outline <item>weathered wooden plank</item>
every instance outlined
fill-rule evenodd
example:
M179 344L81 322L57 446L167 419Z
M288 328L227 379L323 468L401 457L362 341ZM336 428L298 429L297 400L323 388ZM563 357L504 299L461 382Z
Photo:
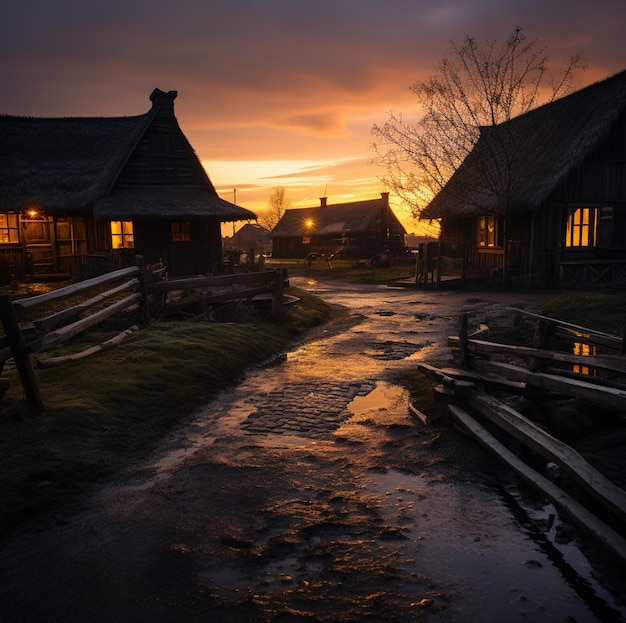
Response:
M68 340L89 328L98 324L111 315L128 307L139 302L142 297L142 293L134 293L117 302L76 322L60 328L42 337L40 351L48 350L58 344Z
M40 390L31 362L24 338L14 311L10 295L7 293L0 293L0 319L4 328L8 343L17 367L24 390L26 398L31 407L38 413L42 413L44 408Z
M408 406L410 415L420 420L423 424L427 425L429 422L428 416L418 409L409 401Z
M259 294L263 294L269 292L267 284L262 283L256 287L251 286L240 288L231 288L227 290L215 293L202 292L173 301L167 303L161 308L160 312L166 315L175 313L192 305L202 303L208 305L250 298Z
M469 382L477 384L489 385L496 388L506 390L515 393L526 393L526 384L514 381L498 376L482 374L476 371L470 371L462 369L452 368L441 368L425 363L418 363L417 367L420 372L432 379L438 382L453 384L451 381L460 381Z
M35 306L42 303L81 293L97 286L138 275L140 270L135 266L122 269L76 283L66 287L53 290L47 293L15 300L13 303L16 308L25 309Z
M174 279L162 282L154 283L149 286L150 291L156 293L160 293L178 290L221 288L239 284L245 285L263 283L272 284L278 277L277 271L272 270L245 273L238 273L230 275L225 275Z
M533 318L549 323L566 332L571 337L586 337L592 341L620 351L621 353L622 345L622 339L614 335L609 334L586 327L563 321L557 319L526 311L519 309L513 309L511 310Z
M33 323L39 330L46 331L73 318L77 317L92 307L103 302L112 297L129 290L133 290L139 286L139 279L135 278L129 281L89 299L77 304L72 307L58 312L38 320Z
M472 352L482 354L506 354L521 357L526 357L550 361L554 361L618 372L626 372L626 358L615 355L588 356L576 355L572 353L522 346L504 344L476 339L467 339L467 348ZM452 347L460 347L461 340L456 336L448 336L448 345Z
M502 376L508 379L524 383L528 385L582 400L622 413L626 413L626 391L614 388L552 374L548 374L540 372L533 373L524 368L506 363L477 359L472 362L474 366Z
M559 464L564 472L626 525L626 492L612 483L585 461L578 452L566 444L550 435L511 407L488 395L468 392L464 397L468 405L480 412L511 435L545 458Z
M470 432L475 436L478 441L501 459L521 478L552 502L559 511L566 515L577 525L588 533L601 545L614 554L622 565L626 566L626 540L580 504L565 493L553 483L532 469L506 448L465 411L454 405L448 406L456 419Z
M37 366L44 368L61 365L72 361L76 361L87 357L117 345L129 337L140 329L139 325L134 325L102 343L79 352L63 356L54 357L43 359L37 359Z

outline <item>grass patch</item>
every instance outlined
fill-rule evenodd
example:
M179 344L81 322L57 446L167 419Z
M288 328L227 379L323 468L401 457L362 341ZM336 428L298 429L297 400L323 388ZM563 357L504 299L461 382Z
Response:
M626 291L603 291L601 292L580 292L562 295L545 304L540 308L539 313L578 325L619 336L623 334L626 317Z
M389 267L373 267L367 262L356 265L354 261L333 259L331 269L324 259L315 260L307 274L303 260L268 260L267 267L272 268L283 267L287 269L290 276L308 277L318 281L340 281L344 283L363 284L382 284L413 277L415 273L415 261L410 258L406 260L395 260Z
M4 531L25 518L57 506L93 485L111 479L154 447L166 432L225 387L238 381L248 368L265 361L283 350L306 329L322 323L331 311L326 303L305 292L290 287L289 293L299 297L301 301L285 308L285 319L279 323L272 322L264 315L240 304L220 311L226 322L199 322L179 321L154 323L115 348L63 366L35 370L45 405L45 413L39 416L31 415L25 405L19 377L14 369L2 375L13 384L1 403L0 425L0 530ZM90 332L90 339L100 338L97 332Z

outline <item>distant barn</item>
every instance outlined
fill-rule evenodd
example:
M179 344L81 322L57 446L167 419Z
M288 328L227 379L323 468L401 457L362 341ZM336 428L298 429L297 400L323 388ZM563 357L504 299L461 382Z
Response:
M201 274L220 270L222 259L221 222L256 219L254 214L220 198L191 146L179 126L174 114L175 91L164 92L156 88L151 95L152 107L147 113L137 116L106 118L38 118L0 115L0 278L23 280L89 276L133 262L134 254L141 254L147 263L162 261L172 275Z
M389 206L389 193L385 192L377 199L337 204L328 204L326 198L321 199L320 206L287 210L271 233L272 243L272 257L277 258L304 258L308 253L315 252L328 254L335 253L349 259L367 259L385 252L395 255L403 254L405 230Z
M457 260L464 265L466 278L500 278L503 274L508 282L536 286L626 286L626 70L499 125L484 127L474 148L447 184L425 209L421 217L441 220L441 238L438 251L431 249L429 260L437 253L440 267L448 260Z

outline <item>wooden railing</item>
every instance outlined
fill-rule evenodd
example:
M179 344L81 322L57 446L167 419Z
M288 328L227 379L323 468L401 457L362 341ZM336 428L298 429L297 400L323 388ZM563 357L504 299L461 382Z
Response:
M288 284L285 269L228 275L169 280L158 280L158 270L144 270L142 258L138 257L136 266L118 270L42 294L13 301L9 293L0 293L0 319L4 328L4 335L0 335L0 374L8 359L13 359L20 376L27 402L38 413L43 411L43 403L31 360L31 354L40 355L81 334L112 316L126 310L136 310L129 316L133 322L116 336L88 349L67 355L47 358L37 357L37 367L50 367L83 358L116 345L156 318L175 315L185 311L191 314L195 306L205 309L233 301L250 299L259 295L266 295L271 303L271 317L279 319L283 310L283 287ZM32 315L32 310L80 295L88 298L33 320L25 320L25 314ZM0 400L8 388L8 381L0 379Z
M626 260L622 259L620 260L603 260L569 261L560 263L560 271L559 280L562 285L581 286L579 285L592 286L619 286L626 287Z
M595 418L622 418L626 410L626 386L622 381L626 376L625 338L612 335L520 310L511 310L537 322L538 343L536 347L497 343L485 339L489 327L482 326L472 334L468 333L467 314L460 315L459 336L450 336L447 344L456 351L457 367L442 368L426 364L418 364L419 371L442 384L436 390L449 398L449 408L455 419L471 434L580 527L616 556L622 565L626 565L626 492L595 469L577 451L510 406L520 401L507 399L506 394L526 397L537 403L542 400L551 405L559 398L597 406ZM520 444L545 460L553 463L574 484L571 495L523 460L530 456L528 450L515 455L509 448ZM583 341L620 354L604 354L593 356L576 355L573 351L547 348L549 335L566 336L573 342ZM597 371L595 375L586 375L573 371L582 367ZM515 443L502 442L503 438L515 439ZM584 496L575 497L578 491L584 491Z

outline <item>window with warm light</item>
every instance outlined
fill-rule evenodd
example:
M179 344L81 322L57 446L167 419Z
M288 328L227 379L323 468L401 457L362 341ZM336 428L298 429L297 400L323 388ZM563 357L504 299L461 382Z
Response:
M0 213L0 244L12 244L19 243L19 233L18 214Z
M311 219L307 219L304 223L305 227L305 230L302 236L302 244L307 245L311 244L311 232L315 222Z
M566 230L566 247L583 247L592 246L592 240L590 234L592 230L590 223L590 218L592 211L590 208L578 208L571 213L568 218Z
M177 242L186 242L190 241L190 222L172 222L171 225L171 237L172 241Z
M112 249L134 248L134 240L133 221L111 221L111 231Z
M495 216L484 216L479 218L478 225L478 246L481 248L492 248L496 246L497 234L497 222Z
M596 238L598 227L597 228L599 211L594 208L577 208L569 214L566 226L566 238L565 243L566 247L592 247L596 245L597 238Z

